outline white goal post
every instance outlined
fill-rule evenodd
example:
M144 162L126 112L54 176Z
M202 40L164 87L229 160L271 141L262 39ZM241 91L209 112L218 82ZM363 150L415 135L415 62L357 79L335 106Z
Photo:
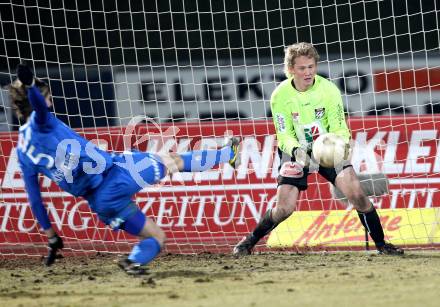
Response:
M235 173L229 165L199 174L185 174L167 177L160 186L145 189L136 195L135 201L149 217L153 218L168 233L167 251L180 253L213 252L229 252L234 244L252 229L267 209L276 204L276 181L279 162L270 109L271 92L283 78L283 52L287 45L301 41L313 42L321 57L317 72L334 82L341 91L347 118L355 144L352 163L356 172L389 182L389 193L371 199L379 211L387 237L391 242L409 248L434 248L440 243L440 155L439 151L440 105L439 5L434 1L356 0L203 1L199 0L139 1L45 1L12 0L0 4L0 222L0 257L41 254L45 250L46 239L33 218L20 174L15 151L18 123L10 104L7 85L15 79L15 66L23 61L32 66L38 76L50 84L56 116L104 149L123 151L127 125L134 119L139 119L131 145L147 134L151 138L135 146L140 150L181 152L195 148L212 148L220 145L226 135L236 135L242 139L242 165ZM301 195L297 211L258 247L258 251L270 248L306 249L360 249L365 245L364 232L350 205L334 198L327 182L313 173L309 179L309 190ZM135 239L112 231L99 222L82 198L74 198L60 190L46 178L41 178L41 190L55 229L65 238L66 252L124 252Z

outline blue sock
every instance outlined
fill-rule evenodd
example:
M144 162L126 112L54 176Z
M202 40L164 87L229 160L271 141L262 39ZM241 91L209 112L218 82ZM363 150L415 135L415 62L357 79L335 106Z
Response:
M151 237L141 241L136 245L133 248L128 258L130 261L138 263L144 265L152 261L157 255L160 251L160 244L155 238Z
M183 172L191 172L204 171L212 168L217 165L221 163L226 163L233 157L234 153L231 146L226 146L218 150L200 150L187 152L180 155L184 163Z

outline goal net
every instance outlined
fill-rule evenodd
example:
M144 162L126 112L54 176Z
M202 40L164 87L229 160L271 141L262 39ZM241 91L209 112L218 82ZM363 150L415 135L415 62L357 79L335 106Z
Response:
M167 251L185 253L203 252L228 252L241 237L251 231L267 209L275 206L279 160L270 107L270 96L277 84L284 79L283 70L284 47L300 41L313 42L321 56L318 73L334 82L341 90L347 119L355 144L352 163L356 172L366 177L388 179L388 193L371 199L378 210L388 241L405 247L432 248L439 244L440 184L439 125L440 97L439 8L435 1L335 1L331 0L273 1L37 1L15 0L0 4L0 131L0 232L0 255L39 255L45 250L46 239L32 215L17 161L16 149L18 124L10 105L7 86L15 77L15 65L24 61L31 65L38 76L50 84L54 102L53 112L60 119L103 149L120 152L128 148L158 152L182 152L193 149L219 147L227 135L239 136L242 142L242 165L235 171L227 165L197 174L184 173L165 178L159 185L145 188L133 198L145 214L156 221L167 233ZM308 191L302 193L295 213L258 246L258 251L273 248L304 249L362 249L368 239L350 203L335 197L329 184L317 174L310 174ZM55 230L65 238L67 252L120 252L128 250L136 239L121 232L114 232L98 221L84 199L71 197L46 178L41 178L41 191Z

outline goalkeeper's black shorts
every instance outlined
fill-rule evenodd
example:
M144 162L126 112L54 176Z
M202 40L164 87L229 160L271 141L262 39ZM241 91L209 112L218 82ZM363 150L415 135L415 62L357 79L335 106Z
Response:
M304 168L304 172L302 177L298 178L284 177L280 175L279 175L277 180L278 182L278 186L285 184L296 186L300 191L302 191L306 190L308 186L307 182L307 178L309 174L309 170L308 168ZM331 168L319 167L318 173L334 185L336 178L337 174L335 169ZM351 164L343 166L345 167L342 168L345 169L352 166Z
M309 168L305 167L303 170L304 172L302 177L298 178L284 177L279 174L277 181L279 186L285 184L296 186L300 191L306 190L308 186L307 182L307 178L309 174ZM327 168L320 166L318 172L322 176L328 181L334 185L337 175L335 168ZM280 158L280 165L278 169L279 172L283 163L290 159L293 163L295 161L295 157L287 157L283 155L280 149L278 149L278 153ZM351 164L347 164L342 167L342 170L352 166Z

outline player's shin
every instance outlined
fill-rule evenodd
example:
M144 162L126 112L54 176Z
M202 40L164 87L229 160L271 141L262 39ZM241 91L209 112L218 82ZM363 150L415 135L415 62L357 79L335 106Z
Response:
M368 232L375 243L376 247L379 248L385 245L383 228L376 210L372 204L371 209L367 212L362 212L358 211L358 215L360 219L362 224Z
M128 257L119 260L118 265L122 269L128 274L133 275L141 275L145 273L146 269L144 266L152 261L160 252L165 239L165 235L161 229L151 220L147 220L144 214L139 210L138 210L132 215L122 224L120 229L122 229L133 235L137 236L141 238L140 242L134 246Z

